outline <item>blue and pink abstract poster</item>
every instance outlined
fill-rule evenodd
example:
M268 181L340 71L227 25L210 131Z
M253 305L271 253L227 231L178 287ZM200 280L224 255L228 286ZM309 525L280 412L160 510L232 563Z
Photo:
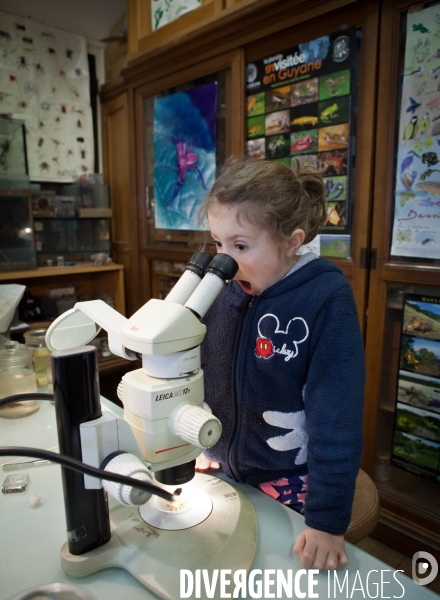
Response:
M195 230L201 229L197 214L207 194L214 182L216 173L216 121L217 83L212 83L156 99L154 105L154 165L155 226L158 229Z

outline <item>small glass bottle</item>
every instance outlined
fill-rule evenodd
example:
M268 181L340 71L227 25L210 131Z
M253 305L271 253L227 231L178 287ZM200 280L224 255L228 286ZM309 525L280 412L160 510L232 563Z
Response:
M36 379L32 361L32 350L27 348L15 341L8 341L5 345L5 349L0 352L0 398L25 393L37 393ZM7 418L17 418L27 416L34 413L40 408L37 400L19 401L9 405L0 409L0 417Z
M26 347L32 350L33 354L33 361L38 391L46 391L49 387L49 380L51 380L50 351L46 346L45 337L47 329L28 330L24 335Z
M391 462L390 464L391 455L388 450L376 450L376 457L374 469L374 479L379 482L383 483L389 481L391 473Z

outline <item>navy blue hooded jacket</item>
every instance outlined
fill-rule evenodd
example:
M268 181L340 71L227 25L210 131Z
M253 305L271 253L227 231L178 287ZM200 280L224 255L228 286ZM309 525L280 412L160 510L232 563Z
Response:
M309 471L307 496L305 504L305 521L308 526L334 534L344 534L350 521L353 497L362 451L362 421L365 372L363 348L356 309L351 288L340 269L324 259L316 258L298 268L258 296L250 297L235 281L225 287L205 317L207 332L202 347L202 366L205 377L205 401L222 423L223 429L220 440L204 454L211 460L220 461L225 472L236 481L257 484L291 474L307 466Z

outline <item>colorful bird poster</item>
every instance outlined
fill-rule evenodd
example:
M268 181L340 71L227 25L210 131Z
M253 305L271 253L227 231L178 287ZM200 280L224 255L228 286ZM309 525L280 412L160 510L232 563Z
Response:
M433 6L420 11L408 13L406 42L402 88L396 171L394 215L391 249L391 255L432 259L440 259L440 6Z
M216 123L217 83L212 83L155 99L154 108L154 183L155 205L155 225L156 229L198 230L202 228L198 218L199 210L208 192L214 183L216 172Z
M81 36L23 18L0 12L0 47L1 65L0 88L0 110L3 119L13 118L25 122L27 155L29 176L32 181L72 182L79 176L94 171L94 150L92 117L90 101L87 43L85 36Z
M247 155L254 158L279 161L293 168L297 164L324 171L324 177L328 202L327 219L320 235L306 249L329 257L350 258L350 242L352 211L354 170L351 166L351 157L354 152L354 128L358 74L359 41L356 29L348 29L307 42L247 65Z
M396 397L396 403L392 455L392 464L432 480L440 482L440 297L407 294L404 299L403 322L400 349L400 366Z

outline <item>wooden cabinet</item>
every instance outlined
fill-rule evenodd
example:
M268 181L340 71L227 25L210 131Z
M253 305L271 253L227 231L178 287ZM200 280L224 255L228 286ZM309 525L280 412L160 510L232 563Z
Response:
M217 77L223 82L224 100L223 122L224 130L221 147L224 154L243 153L245 146L245 65L290 47L348 27L357 27L361 39L355 141L355 183L351 259L335 260L353 287L366 347L367 367L363 467L373 478L378 449L391 445L397 376L399 367L399 338L402 320L402 291L440 294L440 261L400 260L390 257L391 232L393 219L396 141L396 117L399 98L399 72L402 49L402 19L412 4L401 0L367 0L360 2L345 0L310 1L234 0L203 2L201 8L151 34L148 23L149 3L130 0L129 36L131 61L123 72L124 84L112 90L110 85L102 94L106 117L113 115L114 134L106 136L107 154L115 156L118 164L107 168L108 182L119 167L118 181L130 181L117 195L128 226L115 223L116 228L121 227L120 249L128 248L124 264L128 272L132 268L132 300L138 307L153 296L160 297L178 276L181 266L189 257L198 238L190 233L155 230L153 197L154 163L152 140L152 108L154 97ZM381 520L375 534L387 543L411 555L419 549L434 553L440 550L439 484L416 478L405 487L402 476L397 486L378 483L382 506ZM124 162L120 146L124 135L130 136ZM134 204L126 196L131 192Z
M79 265L68 267L43 267L33 270L0 272L0 284L11 283L18 283L26 286L33 296L42 296L47 294L48 288L74 285L76 295L80 300L82 296L94 299L104 294L108 295L113 301L115 310L125 316L124 267L118 264L112 264L107 266ZM112 355L111 358L99 359L99 366L101 393L118 404L116 390L117 384L124 373L140 366L139 360L134 363ZM32 328L45 328L49 326L49 322L31 323ZM20 332L14 332L14 338L23 343Z

